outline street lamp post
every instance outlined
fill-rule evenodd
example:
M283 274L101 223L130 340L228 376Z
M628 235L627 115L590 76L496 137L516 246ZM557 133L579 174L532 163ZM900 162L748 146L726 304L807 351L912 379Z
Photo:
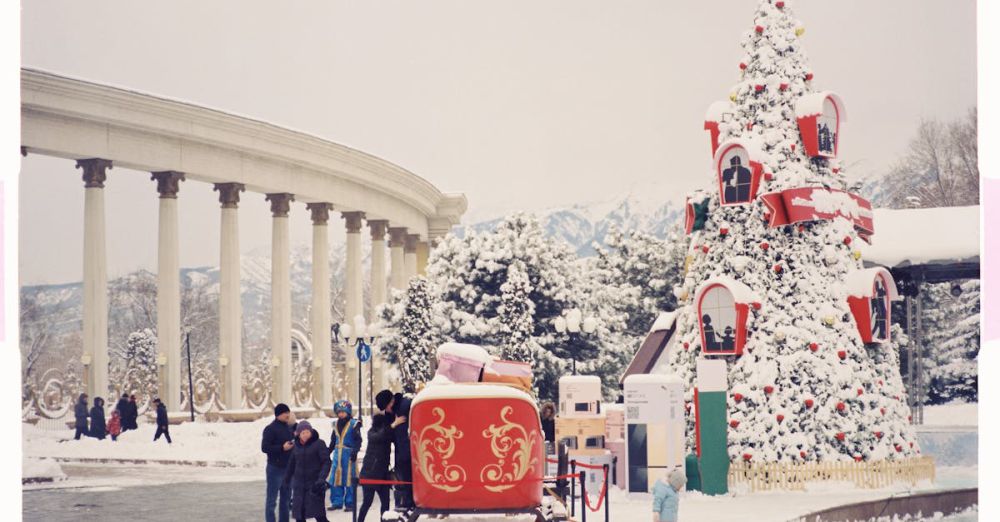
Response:
M571 358L573 362L573 375L577 374L576 364L577 360L576 346L584 335L589 335L595 333L597 326L597 322L595 318L588 316L584 318L582 312L577 308L573 308L554 320L554 326L557 332L561 334L566 333L569 338L569 342Z
M373 414L373 363L371 362L373 355L371 346L380 335L379 329L377 324L366 325L363 316L359 315L354 318L354 325L342 324L333 329L348 346L355 346L355 353L358 360L358 410L359 418L363 413L362 393L363 387L363 363L369 362L369 408Z

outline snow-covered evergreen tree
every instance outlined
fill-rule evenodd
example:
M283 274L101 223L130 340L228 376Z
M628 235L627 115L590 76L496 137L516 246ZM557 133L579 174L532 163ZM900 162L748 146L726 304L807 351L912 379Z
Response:
M498 309L498 337L500 344L500 358L507 360L527 362L533 361L534 343L532 337L534 330L533 318L534 314L534 304L529 297L531 290L530 282L523 266L518 263L508 265L506 281L500 286L501 296L501 303Z
M592 276L597 277L601 284L616 287L621 303L620 310L627 315L627 333L640 339L645 336L652 323L660 312L674 310L678 305L673 290L682 280L687 240L674 231L664 240L639 231L623 231L613 227L605 238L605 247L594 245L597 252L597 263L592 272Z
M930 404L940 404L955 400L974 402L978 401L978 366L977 361L980 344L980 284L978 280L968 280L957 285L962 292L956 297L951 294L952 283L925 285L921 296L923 300L924 352L929 387L926 401Z
M721 206L717 175L713 171L706 183L711 189L693 194L692 201L708 201L705 226L692 234L685 280L675 291L684 308L677 321L677 349L668 354L669 366L686 382L694 384L694 364L702 351L697 302L692 297L708 281L727 277L750 289L758 300L749 310L746 325L749 333L742 356L725 356L729 366L730 458L758 461L877 460L910 456L918 452L898 368L898 352L890 342L868 347L862 342L847 303L846 278L863 265L849 243L859 240L851 222L843 218L772 227L765 218L767 208L759 199L745 204ZM764 174L759 194L803 187L846 189L845 172L832 160L807 156L800 138L795 105L801 97L814 92L813 76L800 45L801 27L785 1L760 0L751 27L744 37L740 77L730 95L731 107L719 123L719 143L739 138L757 148Z
M120 393L136 393L145 396L154 393L158 384L157 359L157 336L151 329L142 329L128 335L123 352L119 376L121 387Z
M433 298L426 280L422 277L414 277L410 281L406 294L406 302L400 326L397 358L399 362L402 384L404 392L415 393L419 385L432 379L432 361L437 345L437 333L432 320Z

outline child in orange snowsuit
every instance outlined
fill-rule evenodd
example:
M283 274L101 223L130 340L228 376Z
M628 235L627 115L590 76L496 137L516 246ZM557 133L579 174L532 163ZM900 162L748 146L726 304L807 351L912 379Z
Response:
M118 436L121 432L121 417L120 413L117 409L112 412L111 418L107 424L107 432L112 437L112 441L116 441Z

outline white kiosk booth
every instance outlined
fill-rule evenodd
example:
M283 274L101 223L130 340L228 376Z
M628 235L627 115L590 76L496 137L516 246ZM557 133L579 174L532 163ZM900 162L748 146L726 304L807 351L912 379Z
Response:
M626 433L627 487L629 492L649 492L658 475L676 467L683 468L685 456L685 429L684 386L682 381L674 375L654 374L633 374L624 378L624 398L626 414Z

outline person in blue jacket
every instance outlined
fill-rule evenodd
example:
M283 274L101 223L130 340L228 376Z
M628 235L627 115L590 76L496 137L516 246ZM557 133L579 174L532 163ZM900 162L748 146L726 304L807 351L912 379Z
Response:
M329 478L330 490L331 509L338 509L342 508L349 511L353 510L355 499L355 489L357 478L357 456L362 444L361 422L352 417L352 404L347 400L341 400L334 404L334 412L338 418L333 423L333 430L329 449L332 460L331 473Z
M653 487L653 522L678 522L679 497L679 492L684 486L686 482L686 477L683 470L679 468L676 468L669 473L665 483L662 477L657 480Z

